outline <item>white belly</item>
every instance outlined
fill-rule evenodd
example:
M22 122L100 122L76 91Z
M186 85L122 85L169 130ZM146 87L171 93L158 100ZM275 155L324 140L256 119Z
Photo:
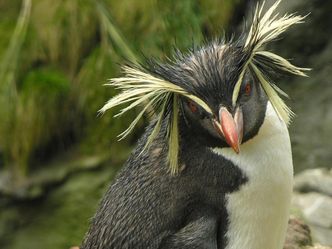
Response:
M241 145L239 155L229 148L213 149L213 151L232 161L235 165L239 166L248 178L248 182L240 188L240 190L227 196L227 208L229 216L229 225L227 234L228 242L226 249L282 249L288 222L291 196L292 192L293 170L291 148L287 127L277 116L270 103L267 108L265 120L257 135L252 139Z

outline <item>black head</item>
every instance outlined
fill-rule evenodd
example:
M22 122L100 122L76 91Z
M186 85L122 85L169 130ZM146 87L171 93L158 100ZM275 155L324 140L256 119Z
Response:
M184 97L180 99L182 116L188 130L194 134L197 139L209 146L220 146L218 147L231 146L237 152L239 152L239 145L256 135L264 120L267 102L267 96L256 78L250 72L246 72L243 76L239 95L235 104L232 103L232 98L235 85L240 76L241 70L243 66L244 56L240 47L236 45L219 42L215 42L185 54L177 53L176 61L172 63L166 64L151 63L152 71L159 76L182 87L188 92L200 98L209 106L213 113L209 113L192 100Z
M129 134L149 107L155 108L157 115L157 121L147 141L144 151L150 146L160 131L163 120L167 117L166 128L166 133L168 144L168 159L172 173L176 173L178 169L179 129L179 124L204 143L210 146L231 146L237 153L241 143L255 136L263 123L268 99L281 120L288 124L293 113L278 94L286 95L270 80L271 74L278 73L306 76L305 72L310 69L297 67L277 54L263 49L265 45L275 40L292 25L303 22L305 17L293 14L279 15L276 10L281 1L277 0L266 12L263 11L264 3L258 4L254 12L252 23L249 29L243 33L238 41L226 43L222 41L215 42L184 54L179 52L174 56L175 60L164 64L153 61L146 67L140 65L124 66L125 77L111 79L110 85L117 87L121 92L116 96L109 100L99 112L103 112L118 105L131 104L120 111L119 115L143 103L143 109L124 132L120 134L122 138Z

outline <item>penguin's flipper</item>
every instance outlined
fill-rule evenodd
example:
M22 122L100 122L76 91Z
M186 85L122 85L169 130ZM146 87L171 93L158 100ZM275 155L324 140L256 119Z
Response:
M165 238L161 244L160 249L217 249L217 227L218 225L216 216L206 215L203 216L197 217L197 219L193 220L186 225L177 232Z

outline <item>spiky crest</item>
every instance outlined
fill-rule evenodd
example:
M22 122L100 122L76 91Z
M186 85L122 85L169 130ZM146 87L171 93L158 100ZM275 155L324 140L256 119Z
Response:
M103 113L107 110L119 105L130 103L127 107L123 108L119 113L115 115L116 117L140 105L144 105L144 107L126 130L119 135L120 140L126 137L133 129L143 115L151 107L159 111L156 123L151 134L148 139L143 151L149 148L149 147L160 131L161 125L167 111L170 113L169 122L167 126L168 148L168 160L170 164L170 169L172 174L176 174L178 170L178 150L179 146L178 129L179 96L184 96L192 100L202 107L206 111L212 114L212 111L208 105L201 99L189 93L179 86L167 81L156 77L144 71L144 69L135 67L124 66L123 69L125 77L113 78L108 85L114 86L121 91L120 93L108 101L99 112Z
M113 86L122 91L110 100L101 108L100 112L103 113L107 110L119 105L126 104L130 104L124 108L115 116L119 116L128 111L140 105L144 106L143 108L126 130L119 135L120 139L126 137L133 129L143 115L151 108L157 111L157 119L154 127L144 147L143 152L147 150L159 133L164 119L168 116L166 135L168 143L168 154L167 159L169 163L171 173L176 174L179 169L178 165L179 143L178 118L179 112L179 97L183 96L192 100L202 107L206 111L211 114L213 113L208 104L200 98L190 93L180 86L164 79L151 73L139 66L124 66L123 71L125 76L111 79L109 85ZM275 11L281 0L277 0L263 15L264 1L261 5L257 4L254 14L253 21L243 46L242 48L245 59L234 88L232 98L233 105L235 105L237 100L244 75L247 70L253 73L259 81L280 118L282 118L288 124L292 112L280 97L279 94L286 96L286 94L270 81L267 74L263 68L269 68L276 71L289 73L302 76L306 76L304 72L310 69L297 67L293 65L288 61L280 56L268 51L263 51L263 46L280 36L284 32L292 25L303 22L304 17L291 14L286 14L281 17Z
M235 106L239 93L244 74L249 69L259 80L271 103L281 119L283 119L286 124L288 124L293 113L280 97L278 94L286 95L269 80L260 66L267 66L279 72L285 72L296 75L302 76L306 76L305 72L311 69L297 67L293 65L288 61L280 56L268 51L263 50L264 45L265 45L279 37L283 33L291 26L303 22L305 16L301 16L292 14L286 14L282 16L274 12L282 0L278 0L263 14L263 10L265 3L257 4L254 14L253 21L243 47L243 51L246 55L247 60L245 62L233 91L232 101L234 106Z

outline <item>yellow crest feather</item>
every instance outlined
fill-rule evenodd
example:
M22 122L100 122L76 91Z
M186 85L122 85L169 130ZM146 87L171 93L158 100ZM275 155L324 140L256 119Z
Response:
M101 108L100 113L103 113L109 109L119 105L131 103L127 107L123 108L115 117L121 116L128 111L140 105L145 106L131 123L126 130L119 134L120 140L126 137L134 128L139 121L149 108L153 108L161 106L160 111L157 116L157 120L153 129L147 140L142 152L146 151L160 132L161 126L166 113L167 103L172 102L171 111L171 117L169 117L169 123L167 127L168 149L168 154L167 159L169 163L171 173L175 175L178 171L179 136L178 131L179 99L179 96L183 96L192 100L202 107L202 108L209 113L213 113L208 105L201 99L189 93L184 89L179 86L165 80L161 79L139 69L126 66L123 68L125 76L117 78L111 79L110 83L105 85L113 86L122 91L111 99Z
M254 14L253 21L243 47L245 53L249 54L248 58L245 62L238 79L234 87L232 98L232 102L234 107L238 98L243 78L246 70L253 69L262 86L278 115L287 123L289 122L290 118L293 114L284 102L279 96L278 93L282 95L287 96L284 92L272 83L268 81L267 77L265 77L263 71L258 68L259 61L259 57L268 58L270 65L279 70L282 71L301 76L305 76L307 75L303 72L311 69L305 68L301 68L293 65L287 60L271 52L263 50L264 45L276 39L291 26L295 24L302 23L305 17L292 14L286 14L280 17L278 13L274 13L282 0L278 0L262 15L265 2L257 5Z

